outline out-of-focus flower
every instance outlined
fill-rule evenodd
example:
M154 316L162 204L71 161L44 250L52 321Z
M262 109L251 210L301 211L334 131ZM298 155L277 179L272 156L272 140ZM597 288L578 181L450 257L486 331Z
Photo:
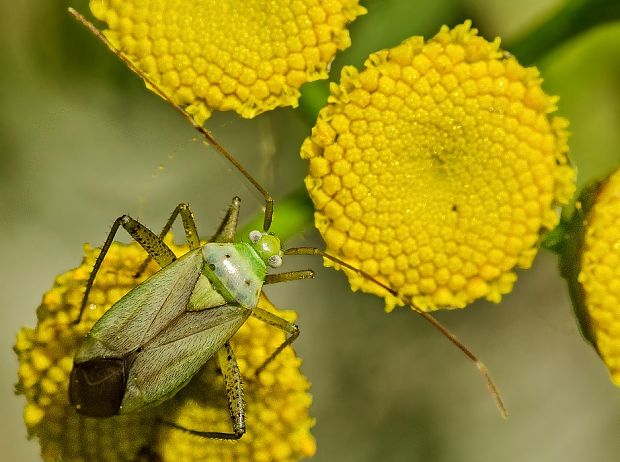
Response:
M610 177L587 188L581 194L575 211L570 223L570 230L561 253L561 266L563 275L567 278L574 307L584 335L592 344L609 370L613 382L620 387L620 170L616 170Z
M279 106L297 105L301 84L327 77L327 70L337 51L351 46L347 24L367 11L354 0L243 1L213 0L178 1L168 0L91 0L90 7L94 16L107 23L106 37L142 70L149 74L172 100L187 109L201 125L216 110L234 110L246 119Z
M231 432L231 426L222 377L213 361L208 362L189 384L174 397L160 406L141 413L104 419L87 418L77 414L68 401L68 381L77 345L94 323L114 302L158 268L152 262L143 276L136 281L134 274L144 260L146 253L136 244L129 245L113 243L98 274L89 298L91 303L79 324L71 324L77 318L84 288L98 251L86 246L84 262L81 266L58 276L52 289L45 294L37 313L38 322L35 328L22 328L18 334L15 348L19 361L17 392L24 395L27 401L24 418L30 436L39 438L44 461L133 461L141 450L147 449L166 461L295 461L314 454L315 445L310 429L314 422L308 413L311 402L308 380L299 371L301 361L291 348L286 348L256 379L252 373L284 339L283 333L251 317L231 340L245 384L247 433L239 440L234 442L200 438L162 423L159 416L195 430ZM278 311L264 296L258 305L292 321L296 313ZM168 242L178 256L188 250L183 247L177 247Z
M326 243L327 251L360 268L414 301L420 308L463 307L480 297L497 302L511 290L516 279L515 268L529 268L536 253L542 233L558 224L557 205L567 203L572 193L574 172L567 162L566 119L548 115L556 110L557 98L544 94L537 69L522 67L513 56L499 49L499 38L489 43L467 22L452 29L444 26L435 37L425 42L422 37L412 37L394 48L369 55L362 72L351 66L343 68L340 84L332 84L329 104L322 109L311 136L304 143L300 154L311 162L306 185L314 203L316 224ZM385 296L387 310L402 302L358 274L347 273L352 287Z

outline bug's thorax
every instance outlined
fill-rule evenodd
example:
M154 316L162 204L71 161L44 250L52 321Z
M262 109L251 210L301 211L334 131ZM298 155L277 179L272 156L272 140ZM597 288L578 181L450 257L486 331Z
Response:
M256 306L265 277L267 268L265 263L248 243L207 243L202 250L204 260L203 273L209 280L214 288L219 292L227 303L238 304L250 310Z

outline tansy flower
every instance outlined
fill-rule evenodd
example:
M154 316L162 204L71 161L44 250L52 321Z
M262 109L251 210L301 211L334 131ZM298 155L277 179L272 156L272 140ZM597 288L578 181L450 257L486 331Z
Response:
M85 285L98 251L86 246L84 263L79 267L58 276L52 289L44 295L42 303L37 312L38 323L34 329L22 328L18 334L15 349L19 359L19 380L16 392L25 395L27 402L23 415L30 435L39 439L44 461L134 461L139 453L157 454L165 461L294 461L315 454L315 442L309 431L314 423L308 412L311 401L308 381L299 371L301 361L291 348L286 348L256 379L253 372L284 339L282 332L251 317L231 339L243 378L246 401L246 433L240 440L232 442L201 438L161 423L159 416L187 428L206 431L232 431L222 378L214 361L210 361L177 395L160 406L134 415L118 416L106 419L87 418L77 414L68 401L68 380L76 347L97 319L117 300L134 286L158 269L152 262L139 281L133 277L146 255L136 243L130 245L113 243L98 274L89 298L91 304L78 325L70 324L77 317ZM295 312L278 310L263 296L258 306L291 320L295 319ZM168 241L177 255L187 252L186 248L174 246Z
M584 335L593 345L609 370L613 382L620 387L620 169L607 179L583 190L571 221L570 230L561 253L561 263L563 275L567 278L574 307Z
M90 7L94 16L107 23L109 29L103 32L113 44L141 69L150 75L172 100L187 109L201 125L216 110L234 110L246 119L279 106L297 106L301 84L327 77L327 70L337 51L351 46L346 25L367 11L354 0L298 0L293 2L281 0L250 0L242 2L225 0L197 0L193 1L163 0L91 0Z
M437 35L426 43L421 36L410 38L394 48L370 54L362 71L350 66L343 68L340 84L332 84L329 104L322 109L311 136L304 142L301 153L310 163L306 185L316 208L315 222L326 243L327 251L368 272L423 308L462 307L481 297L497 302L510 291L516 278L515 268L529 268L536 253L541 234L558 223L557 205L566 203L573 192L573 170L567 165L566 120L548 115L555 110L557 98L544 94L537 69L522 67L513 56L499 49L499 39L489 42L478 36L469 21L452 29L444 26ZM402 302L372 283L351 272L348 276L353 288L385 296L387 310Z

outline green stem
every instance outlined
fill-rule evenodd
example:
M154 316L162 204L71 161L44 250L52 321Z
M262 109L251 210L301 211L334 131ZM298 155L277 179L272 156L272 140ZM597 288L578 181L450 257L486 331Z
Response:
M503 43L502 48L508 50L516 56L522 65L531 65L558 46L591 28L608 22L620 19L620 2L607 0L568 0L556 12L514 41Z
M301 90L301 96L299 102L299 110L303 118L310 127L314 126L319 112L327 103L329 92L329 83L326 81L316 81L303 86Z
M540 247L553 253L557 255L561 255L564 250L566 240L565 238L569 230L566 222L562 220L554 229L550 231L543 237Z

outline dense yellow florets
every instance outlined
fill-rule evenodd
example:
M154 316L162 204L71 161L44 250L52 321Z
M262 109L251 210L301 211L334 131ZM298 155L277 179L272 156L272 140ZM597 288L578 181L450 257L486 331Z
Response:
M157 269L153 262L139 280L134 279L134 274L144 260L145 254L137 244L128 245L113 243L98 274L89 298L91 303L79 325L70 324L77 316L84 288L98 251L87 247L84 263L80 267L58 276L53 288L45 294L37 312L38 322L35 329L22 328L18 334L15 349L19 359L19 380L16 392L25 395L27 402L23 415L30 436L39 438L43 460L51 461L133 461L140 450L146 448L160 455L163 461L295 461L314 454L316 445L310 432L313 422L308 413L311 402L308 380L299 371L301 361L291 348L286 348L256 379L252 374L285 338L283 333L251 317L231 340L245 384L247 432L239 441L231 442L200 438L161 423L160 416L186 427L204 431L232 431L222 378L214 361L210 361L175 397L156 408L139 414L102 419L85 418L77 414L68 402L68 381L77 345L97 319L119 298ZM279 311L263 296L258 305L292 321L296 313ZM186 252L187 248L171 246L177 255Z
M584 307L587 313L589 329L598 352L609 370L613 381L620 387L620 169L605 182L600 187L592 207L586 218L581 255L581 269L578 280L581 286Z
M529 267L536 252L541 232L557 224L556 203L566 203L573 191L573 170L567 165L566 120L547 115L554 111L557 98L546 95L541 88L541 79L536 68L523 68L513 57L499 49L499 39L487 43L468 22L453 29L444 26L434 38L425 43L422 37L413 37L394 48L370 55L362 72L350 66L343 68L340 84L332 84L329 104L321 111L311 136L303 143L302 156L311 162L306 184L316 208L315 220L329 251L374 276L422 308L463 307L481 296L497 302L511 290L516 277L513 269ZM352 287L385 296L388 309L401 302L358 274L348 274Z
M153 77L171 99L191 112L199 123L203 123L214 110L232 110L248 118L280 106L296 105L302 83L327 78L327 70L337 51L351 46L347 24L366 11L356 0L307 0L283 1L247 0L243 2L222 0L91 0L91 10L96 17L106 22L109 28L104 33L112 43L140 68Z

